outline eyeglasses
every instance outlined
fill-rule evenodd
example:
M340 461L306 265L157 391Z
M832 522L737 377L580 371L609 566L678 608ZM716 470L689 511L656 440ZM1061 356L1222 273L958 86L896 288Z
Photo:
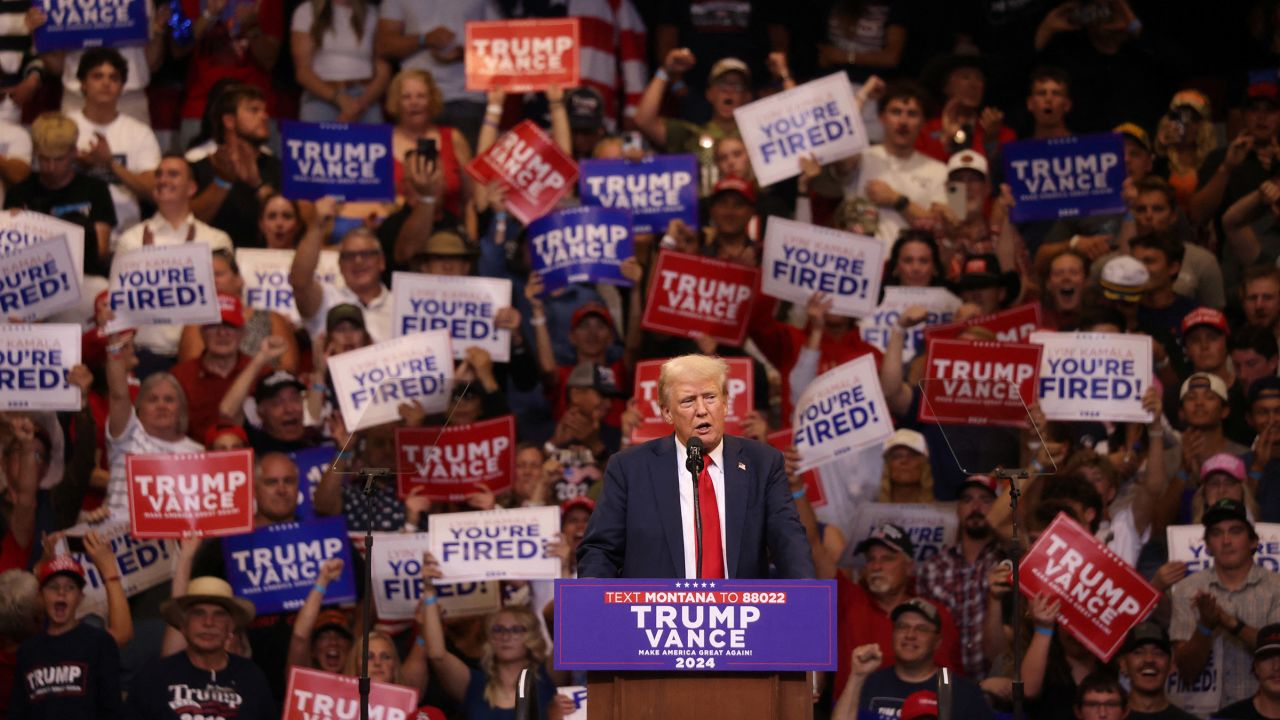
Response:
M516 636L521 636L527 633L527 627L520 625L513 626L495 625L490 628L490 635L496 638L500 638Z
M371 249L365 250L340 251L339 256L339 261L350 262L360 260L372 260L382 255L381 250Z

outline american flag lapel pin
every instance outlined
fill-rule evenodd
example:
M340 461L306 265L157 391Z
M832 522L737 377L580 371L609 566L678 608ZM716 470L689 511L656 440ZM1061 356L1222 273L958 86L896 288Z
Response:
M739 462L738 461L737 466L739 470L746 471L747 468L745 463L743 462Z

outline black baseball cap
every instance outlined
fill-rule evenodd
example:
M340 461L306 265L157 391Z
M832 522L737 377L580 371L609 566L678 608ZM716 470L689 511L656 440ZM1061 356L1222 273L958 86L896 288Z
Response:
M1237 520L1244 522L1253 532L1253 526L1248 518L1245 506L1241 503L1229 498L1222 498L1205 511L1202 517L1202 525L1207 528L1224 521Z
M899 604L892 609L890 616L892 621L897 621L901 615L911 612L918 614L924 618L938 629L941 630L941 618L937 607L923 598L913 598Z
M914 558L914 547L906 531L897 525L886 523L872 531L868 537L859 543L855 550L858 555L866 552L873 546L877 544L902 553L909 558Z
M1122 649L1123 653L1130 653L1146 645L1155 645L1167 654L1171 652L1171 644L1167 633L1158 623L1151 621L1145 621L1136 625L1129 633Z
M326 333L331 333L341 322L350 322L362 330L366 330L366 326L363 311L359 306L351 303L342 303L331 308L326 315Z
M254 394L255 401L261 403L274 397L283 390L289 387L295 388L300 392L305 392L306 386L292 374L283 370L279 370L261 380Z
M1250 384L1248 395L1248 404L1251 406L1260 399L1269 398L1280 397L1280 377L1272 376L1265 376L1254 381Z
M590 88L580 87L569 91L565 95L565 104L571 130L582 131L594 131L604 127L604 102L599 93Z
M1273 623L1260 628L1257 633L1254 659L1260 660L1280 653L1280 623Z

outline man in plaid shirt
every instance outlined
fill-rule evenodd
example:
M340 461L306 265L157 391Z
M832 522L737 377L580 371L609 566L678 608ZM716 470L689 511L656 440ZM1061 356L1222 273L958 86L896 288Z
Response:
M921 563L917 571L916 588L920 596L936 601L952 611L959 631L964 674L976 681L986 678L989 660L984 656L982 637L987 600L989 572L1004 558L995 535L986 518L997 496L997 482L992 476L971 475L962 486L956 504L959 528L958 542L946 547L937 555Z

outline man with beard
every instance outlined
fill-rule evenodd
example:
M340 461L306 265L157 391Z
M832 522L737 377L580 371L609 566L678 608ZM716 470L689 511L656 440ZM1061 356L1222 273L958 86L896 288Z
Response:
M1280 338L1280 269L1272 265L1264 265L1253 266L1245 272L1241 292L1241 302L1247 326L1266 329Z
M884 141L837 165L845 174L845 196L862 196L878 207L879 219L876 235L885 244L886 255L901 231L910 227L914 221L933 217L937 206L945 204L947 175L946 165L916 150L916 144L924 124L924 109L927 103L924 90L909 82L895 82L887 86L880 100L880 118L885 130Z
M279 159L263 151L271 133L266 99L258 88L248 85L234 85L218 95L213 127L216 149L211 155L195 164L195 175L200 191L192 203L196 217L240 240L258 237L257 223L261 202L281 186L282 167Z
M1130 712L1127 720L1194 720L1195 716L1171 704L1165 691L1171 668L1171 648L1167 633L1158 623L1150 621L1141 622L1131 630L1119 658L1120 668L1129 679L1130 693L1128 700Z
M989 661L984 654L982 639L990 572L1004 557L986 517L999 493L997 483L993 477L985 475L971 475L961 486L956 505L958 524L961 530L958 541L922 563L917 571L916 588L921 596L949 609L955 615L965 675L977 681L986 676Z
M896 718L908 697L917 692L936 690L938 685L937 675L941 667L934 659L940 646L944 619L936 606L922 599L916 598L897 604L891 611L893 660L885 667L881 647L875 644L860 645L848 656L851 670L849 680L832 713L833 720L854 720L859 717ZM951 676L953 694L950 717L978 720L995 718L976 682L953 672Z
M855 649L870 643L878 646L884 665L893 665L895 657L894 622L889 613L901 604L911 599L914 547L906 531L896 525L887 523L875 529L854 550L866 560L858 583L852 583L842 574L837 574L838 608L838 652L839 664L834 689L835 696L839 696L850 676L850 658ZM935 649L930 652L937 665L958 669L962 667L960 640L952 614L947 608L932 601L921 601L938 607L939 631Z
M1248 720L1271 720L1280 717L1280 624L1271 624L1259 630L1257 645L1253 655L1253 672L1257 679L1259 687L1254 696L1224 708L1215 713L1213 717L1225 720L1241 719Z

